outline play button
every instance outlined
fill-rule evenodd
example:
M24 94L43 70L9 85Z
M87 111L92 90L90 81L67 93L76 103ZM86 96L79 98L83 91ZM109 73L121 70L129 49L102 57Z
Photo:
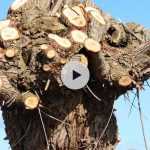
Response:
M75 90L80 89L86 86L89 80L89 76L90 76L88 68L84 65L80 63L72 62L68 63L63 67L63 68L61 72L61 79L63 83L67 88Z
M81 75L81 74L73 70L73 80L74 80L80 77Z

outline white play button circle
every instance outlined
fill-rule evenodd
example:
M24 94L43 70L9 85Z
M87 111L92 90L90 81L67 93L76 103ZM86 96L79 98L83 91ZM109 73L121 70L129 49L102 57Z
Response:
M72 62L68 63L63 67L63 68L61 72L61 78L63 83L67 88L75 90L80 89L86 86L89 80L90 76L90 74L88 68L84 65L80 63Z

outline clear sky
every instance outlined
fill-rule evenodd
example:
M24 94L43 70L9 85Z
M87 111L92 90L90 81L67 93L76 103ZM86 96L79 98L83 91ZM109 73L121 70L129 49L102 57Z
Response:
M118 121L119 131L121 139L121 141L117 148L117 150L144 150L144 144L142 135L137 106L137 99L135 102L136 108L132 108L132 112L129 117L129 115L130 103L122 97L115 103L115 107L117 110L116 114ZM144 25L145 27L150 28L150 18L149 20L150 12L150 0L95 0L96 3L107 12L113 16L118 19L120 19L124 22L126 22L133 21ZM150 148L150 115L149 117L150 111L150 88L146 87L145 86L145 91L141 92L141 103L144 116L144 121L146 133L147 140L149 145L149 150ZM5 136L3 121L0 114L0 150L8 150L9 146L6 141L2 140ZM8 7L13 0L0 0L0 19L2 19L6 17ZM130 96L131 102L134 96L131 93Z

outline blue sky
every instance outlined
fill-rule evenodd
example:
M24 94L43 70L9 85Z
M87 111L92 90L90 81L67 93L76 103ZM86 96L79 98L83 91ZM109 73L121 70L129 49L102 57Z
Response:
M121 143L118 145L117 150L144 150L144 144L141 129L140 123L137 106L136 100L135 102L136 108L133 108L130 116L128 116L130 107L131 104L126 100L125 101L123 97L120 97L118 101L115 103L115 107L117 110L116 114L118 121L119 131L121 139ZM129 22L133 21L144 25L145 27L150 28L150 17L149 19L150 11L150 0L99 0L95 0L96 3L107 12L113 16L118 19L120 19L124 22ZM141 103L143 112L144 120L145 127L147 140L149 145L149 150L150 148L150 118L149 113L150 115L150 109L149 105L150 101L150 88L146 87L145 86L145 91L141 92ZM3 150L8 150L9 146L7 142L2 139L6 136L5 135L3 121L0 114L0 149ZM2 19L6 17L8 7L13 0L0 0L0 19ZM130 99L132 100L134 96L130 93Z

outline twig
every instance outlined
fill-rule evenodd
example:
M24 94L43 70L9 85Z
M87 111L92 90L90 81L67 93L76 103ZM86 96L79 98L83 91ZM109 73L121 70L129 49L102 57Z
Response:
M148 146L145 133L144 125L142 113L140 102L140 99L139 88L137 88L137 94L138 106L139 110L140 120L142 129L143 139L144 137L145 150L148 150Z
M150 88L150 85L148 81L146 81L148 87Z
M45 88L44 90L47 91L49 87L51 80L49 78L46 83Z
M5 102L5 103L8 109L16 100L16 96L11 96L13 97L9 100Z
M105 127L102 132L98 140L98 141L93 150L96 150L97 147L105 133L110 123L113 113L114 107L113 107L110 115L107 122Z
M29 123L29 124L23 136L17 140L17 142L11 145L12 148L16 147L25 137L29 131L31 124L31 119Z
M132 111L133 106L135 109L136 107L134 104L136 97L136 93L132 101L131 106L129 110L129 113L128 115L129 117Z
M144 53L144 52L149 50L150 48L150 41L148 41L146 42L141 45L140 46L140 47L136 49L136 53L137 52L135 56L134 57L138 56L139 54Z
M94 98L101 102L102 101L91 89L87 84L86 87L90 93L91 93Z
M138 40L141 42L143 42L143 40L137 36L134 32L129 29L125 24L121 22L122 25L127 32L128 32Z
M124 100L126 100L130 102L129 94L128 91L125 95L124 93Z
M134 103L136 99L137 95L135 92L134 95L135 93L132 103L128 100L128 102L129 102L131 107L130 108L128 116L129 117L132 111L133 106L137 111L138 109ZM143 115L145 119L150 119L146 116L148 115L143 114Z
M71 124L67 123L66 122L54 117L45 112L41 110L42 113L47 116L50 117L50 118L55 120L59 122L70 126L70 125Z
M40 108L38 108L38 111L42 125L42 127L44 132L45 138L47 145L47 150L50 150L50 145L48 140L48 136L47 135L46 130L42 116Z

